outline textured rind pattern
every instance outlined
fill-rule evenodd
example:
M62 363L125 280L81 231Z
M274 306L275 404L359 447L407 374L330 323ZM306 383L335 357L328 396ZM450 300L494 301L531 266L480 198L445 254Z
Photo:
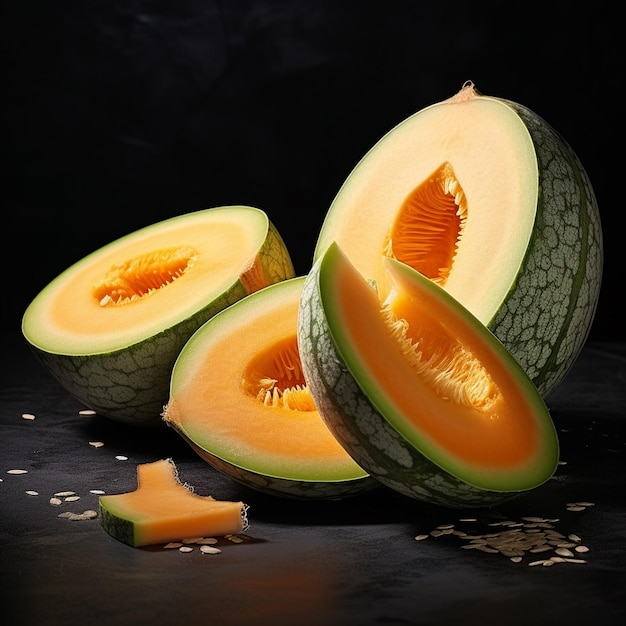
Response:
M317 262L306 279L302 290L298 322L298 341L304 375L320 414L335 437L357 463L374 478L384 485L411 498L453 508L466 508L488 506L513 499L523 492L497 492L477 488L453 476L432 462L413 447L381 416L360 388L338 353L325 318L318 285L319 267Z
M599 210L589 178L574 151L553 128L533 112L519 104L502 100L517 113L527 127L535 147L540 175L537 217L532 239L515 284L497 314L487 325L509 350L527 373L543 397L549 396L568 373L578 356L587 338L595 313L599 296L603 265L603 245Z
M266 279L267 285L273 284L290 278L295 277L295 270L285 242L272 222L269 222L267 236L259 252L259 256L264 275Z
M43 365L69 393L102 416L136 426L155 426L161 423L161 414L168 398L171 372L175 361L187 340L203 323L223 309L246 295L243 287L238 281L218 299L189 318L149 339L115 352L84 356L57 355L31 347Z
M380 483L370 476L344 481L309 481L289 479L261 474L234 465L212 454L186 436L183 431L177 429L181 436L200 457L215 469L239 483L256 491L269 495L292 499L307 500L323 500L340 499L360 495L381 486Z
M99 515L101 524L104 530L110 535L116 539L131 546L135 546L134 531L134 524L127 520L119 518L113 515L101 504L99 504Z
M100 415L125 423L138 426L157 426L162 424L161 414L168 399L171 373L175 361L186 342L201 325L220 311L248 295L242 281L237 281L216 299L187 319L147 340L114 352L84 356L73 356L48 353L30 345L42 364L59 382L73 396ZM272 223L268 222L267 236L257 256L262 267L265 280L268 285L294 277L294 268L284 241Z

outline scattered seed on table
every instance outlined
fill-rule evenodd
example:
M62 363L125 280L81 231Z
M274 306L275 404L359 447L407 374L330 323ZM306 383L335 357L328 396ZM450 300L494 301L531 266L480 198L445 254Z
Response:
M189 538L185 538L181 540L183 544L193 544L198 543L201 539L202 541L203 537L191 537Z
M67 497L75 495L76 492L72 491L60 491L55 493L54 492L54 496L59 498L63 497Z
M165 549L177 549L181 547L182 547L183 544L179 542L169 542L162 547Z
M100 489L94 489L90 490L90 493L96 495L101 495L105 494L105 491Z
M206 537L201 539L196 543L203 545L215 544L219 541L215 538L210 537Z
M577 535L566 536L555 528L554 524L559 521L559 518L547 518L536 516L524 516L521 522L509 519L487 522L483 525L493 528L489 532L471 534L455 528L453 524L439 524L429 534L417 535L415 540L421 540L431 537L441 537L448 534L454 534L466 541L460 548L505 556L514 563L522 563L524 555L543 553L547 557L533 562L528 565L540 565L548 567L560 563L585 563L583 559L573 558L577 551L584 552L588 549L581 545L582 539Z
M117 460L124 461L128 460L128 457L124 455L116 455L115 458Z
M104 446L104 443L100 441L90 441L89 444L91 446L97 448Z
M88 409L84 409L79 411L79 415L85 416L89 416L97 414L96 413L96 411Z
M93 510L85 510L83 513L65 512L59 514L58 517L65 518L71 521L79 521L93 519L97 517L97 512Z
M15 475L19 475L28 473L28 470L22 469L11 469L7 471L7 474Z
M555 550L555 553L563 557L574 557L574 553L570 550L567 548L560 547Z
M178 548L179 551L185 553L194 551L193 550L193 548L189 546L180 546L182 547Z
M25 493L30 496L37 496L40 494L36 491L32 490L27 490Z
M587 546L583 545L579 545L574 548L575 552L580 553L585 553L589 551L589 549Z
M62 504L62 500L61 499L56 497L52 497L51 499L50 497L49 503L52 505L57 506Z
M35 419L35 415L30 413L22 413L21 417L25 420L31 420L31 421Z
M200 547L200 551L204 554L217 554L221 553L221 549L212 546L206 545L201 545Z
M71 502L78 501L80 498L80 496L76 495L72 496L69 496L64 498L64 502Z

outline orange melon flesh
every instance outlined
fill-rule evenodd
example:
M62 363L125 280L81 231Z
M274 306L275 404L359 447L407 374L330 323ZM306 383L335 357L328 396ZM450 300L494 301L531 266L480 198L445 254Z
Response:
M234 206L201 211L161 222L126 236L98 250L67 270L41 293L28 310L25 321L37 320L37 324L29 324L29 340L51 352L78 354L105 352L147 339L190 317L220 295L239 279L251 292L269 283L266 278L257 275L260 270L257 255L267 235L267 218L263 212L249 207Z
M221 536L243 532L247 528L246 505L241 502L219 501L210 496L199 496L179 481L174 463L169 458L150 463L137 465L137 490L128 493L100 496L99 500L101 517L106 530L116 538L136 547L175 541L190 537Z
M258 397L260 389L273 377L278 388L305 387L297 346L297 319L300 293L304 278L300 276L266 288L248 297L214 317L191 338L179 357L173 371L170 399L163 418L197 445L229 463L260 474L296 480L327 481L361 478L367 475L349 456L332 435L318 413L308 392L293 390L296 396L290 408L279 399L264 401ZM274 297L264 297L270 291L278 295Z
M332 335L352 374L366 392L370 401L392 426L426 456L455 475L487 475L496 470L501 476L520 472L554 458L545 452L554 440L551 422L542 423L536 416L546 410L529 380L519 374L519 368L498 341L484 342L476 336L486 331L469 313L459 318L459 308L449 306L449 297L441 298L441 288L425 279L417 283L412 269L392 259L386 259L383 266L387 274L388 292L384 302L349 262L337 263L332 266L333 279L324 283L324 301L330 303L327 317L341 319L340 330ZM433 367L423 366L419 374L411 360L409 343L419 341L423 362L432 357ZM396 318L405 320L405 336L400 341L386 319L390 310ZM447 363L456 376L448 374L442 363Z

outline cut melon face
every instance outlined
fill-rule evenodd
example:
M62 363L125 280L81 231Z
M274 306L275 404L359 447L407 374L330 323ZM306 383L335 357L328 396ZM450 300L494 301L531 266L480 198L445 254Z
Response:
M169 380L174 361L185 342L198 327L217 312L248 294L275 282L294 276L293 264L282 239L263 211L247 206L229 206L210 209L180 216L152 225L123 237L94 252L63 272L37 295L24 314L22 328L24 335L44 364L71 393L102 415L133 424L157 424L168 396Z
M558 440L551 417L540 394L517 362L489 330L457 301L430 280L396 259L386 259L381 265L388 288L383 299L359 273L337 244L331 244L312 270L303 289L298 327L303 369L320 414L342 445L363 468L384 484L411 497L455 507L491 505L537 487L552 476L558 461Z
M360 493L377 485L354 461L331 434L318 413L303 375L297 343L297 316L304 277L297 277L265 288L241 300L211 319L192 336L179 355L173 370L169 400L163 417L209 464L249 487L272 495L312 499L338 498Z
M200 496L180 481L174 462L168 459L137 465L137 487L134 492L99 496L99 514L102 526L113 537L134 547L139 547L196 537L216 537L240 533L248 529L247 506L243 502L221 501L209 496Z
M336 196L326 216L315 248L314 261L321 257L332 241L338 244L364 276L380 284L387 278L381 260L389 256L407 264L440 285L494 332L516 358L545 397L550 394L569 371L586 338L595 313L601 281L603 252L599 213L589 179L572 149L537 115L517 103L479 95L469 83L454 97L421 110L388 132L355 167Z

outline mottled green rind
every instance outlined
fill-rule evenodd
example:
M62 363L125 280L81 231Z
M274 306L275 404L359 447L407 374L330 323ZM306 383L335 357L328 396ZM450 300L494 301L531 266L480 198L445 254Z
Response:
M135 538L135 524L131 521L116 516L112 513L103 505L102 500L99 503L99 516L101 525L106 532L117 540L134 547L138 545Z
M179 434L183 437L194 451L211 466L223 474L246 487L265 494L278 497L300 500L325 500L342 499L364 494L380 487L380 482L369 476L346 480L331 481L297 480L264 474L240 467L216 456L187 437L184 432L178 430Z
M325 257L320 257L309 273L302 290L298 324L298 341L303 370L310 390L320 414L335 437L357 463L374 478L391 489L412 498L453 508L465 508L490 506L513 499L531 489L517 491L491 490L475 486L451 474L425 456L399 433L371 403L366 392L350 371L337 347L327 320L319 284L320 269Z
M29 343L43 365L71 395L104 417L135 426L162 426L161 414L168 399L171 372L175 361L183 346L194 332L205 322L219 312L247 295L246 289L240 280L236 280L227 290L193 315L181 322L144 341L108 353L80 356L49 353ZM266 239L258 254L267 284L271 284L294 277L295 273L291 259L285 244L274 225L270 222Z
M599 210L592 186L583 166L570 145L546 122L533 112L517 103L501 100L515 111L525 124L533 142L538 160L539 186L536 222L526 255L514 284L498 312L487 325L515 357L545 398L552 393L571 369L586 341L594 318L600 291L603 267L603 243Z

